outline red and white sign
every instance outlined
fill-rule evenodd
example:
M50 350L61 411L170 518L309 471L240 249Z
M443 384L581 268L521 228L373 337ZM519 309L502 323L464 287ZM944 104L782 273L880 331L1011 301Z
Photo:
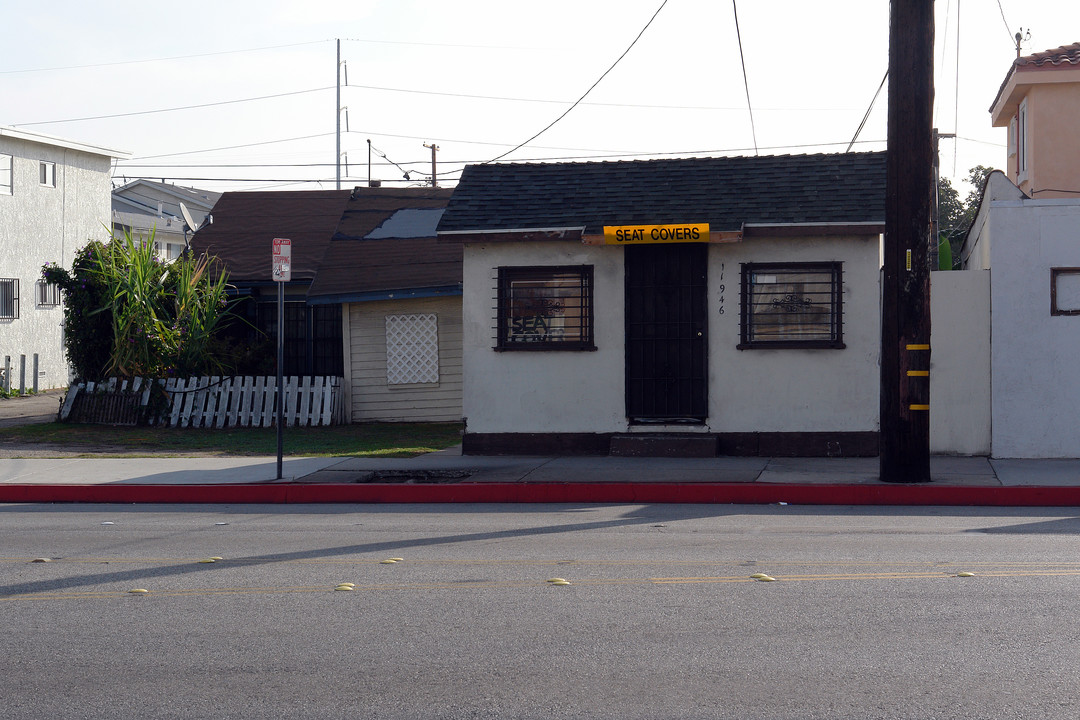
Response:
M291 239L275 238L273 241L272 264L272 276L274 281L283 282L287 282L291 281Z

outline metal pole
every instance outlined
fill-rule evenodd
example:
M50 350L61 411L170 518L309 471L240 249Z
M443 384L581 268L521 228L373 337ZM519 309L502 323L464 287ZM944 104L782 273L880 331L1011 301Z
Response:
M32 368L33 372L32 388L35 395L39 390L39 356L38 352L33 354Z
M341 190L341 66L340 39L337 39L336 44L337 48L336 81L336 102L335 106L336 128L336 155L335 159L336 173L336 189Z
M283 434L284 415L283 410L283 390L284 332L284 282L278 282L278 319L277 376L276 408L277 424L277 479L282 480Z

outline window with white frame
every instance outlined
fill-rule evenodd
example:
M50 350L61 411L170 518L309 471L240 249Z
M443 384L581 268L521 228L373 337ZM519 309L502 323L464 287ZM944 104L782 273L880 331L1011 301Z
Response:
M0 278L0 319L4 320L17 319L19 316L19 280L11 278Z
M1026 97L1019 105L1016 123L1016 139L1017 167L1018 179L1022 180L1026 178L1028 173L1029 154L1028 135L1027 102Z
M387 385L397 385L439 383L438 319L436 314L385 315L386 367Z
M13 194L13 173L12 156L6 154L0 153L0 195L9 195Z
M56 168L54 162L41 161L39 165L39 185L47 187L56 187Z
M56 283L49 283L44 280L39 280L37 283L37 303L39 307L55 307L60 305L61 299L61 288Z

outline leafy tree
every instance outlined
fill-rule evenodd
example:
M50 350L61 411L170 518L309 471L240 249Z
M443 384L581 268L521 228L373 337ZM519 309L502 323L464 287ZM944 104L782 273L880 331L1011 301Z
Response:
M170 263L155 256L153 231L148 239L136 241L129 233L112 237L107 244L92 242L78 253L71 274L52 264L42 269L45 280L58 283L65 293L66 352L79 379L99 379L108 375L155 377L204 374L222 371L222 362L215 350L215 335L228 310L227 273L210 273L213 259L205 255L197 258L188 251Z
M954 262L953 267L958 267L960 260L960 251L966 236L976 216L981 198L981 193L987 177L994 169L983 165L977 165L969 170L966 181L973 187L962 201L958 192L947 177L940 178L938 185L938 223L939 235L947 239Z

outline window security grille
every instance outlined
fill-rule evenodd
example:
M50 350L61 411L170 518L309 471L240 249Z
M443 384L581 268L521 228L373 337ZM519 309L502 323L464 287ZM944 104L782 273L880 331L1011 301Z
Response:
M61 290L59 285L39 280L37 283L37 304L42 307L55 307L61 304Z
M389 315L385 317L385 337L386 341L387 381L388 385L397 385L439 382L438 323L436 314L411 314L409 315Z
M553 267L504 267L498 269L498 296L496 349L501 350L595 350L593 343L592 266L557 266Z
M842 329L842 276L841 263L803 263L781 264L748 263L742 265L741 310L741 349L757 347L795 347L844 348Z
M19 318L19 279L4 278L6 279L0 279L0 319L7 320Z

